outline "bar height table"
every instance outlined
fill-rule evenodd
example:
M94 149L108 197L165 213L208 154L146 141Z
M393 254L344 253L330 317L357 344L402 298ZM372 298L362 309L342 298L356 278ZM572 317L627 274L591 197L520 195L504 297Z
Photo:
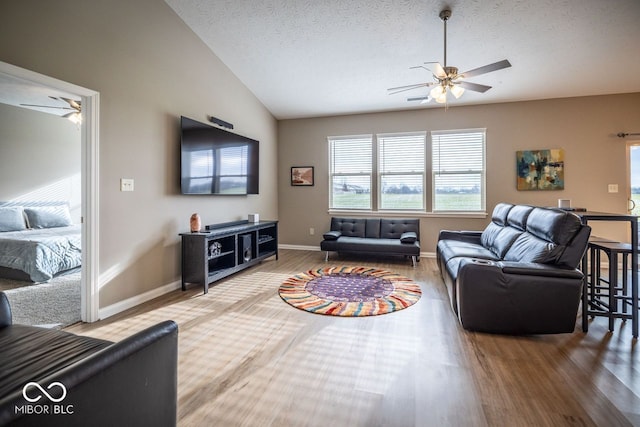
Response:
M624 214L588 211L574 211L580 218L582 223L586 225L589 221L618 221L629 222L631 233L631 289L632 311L632 335L635 340L638 336L638 217L630 214ZM585 253L582 264L582 269L584 274L584 278L582 298L582 326L583 332L588 332L588 316L587 273L587 254Z

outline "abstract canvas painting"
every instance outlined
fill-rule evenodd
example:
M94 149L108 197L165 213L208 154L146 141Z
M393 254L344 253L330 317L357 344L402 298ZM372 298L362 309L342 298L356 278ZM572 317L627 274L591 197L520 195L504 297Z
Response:
M516 152L517 182L517 190L560 190L564 189L564 149L544 149L542 150L528 150Z

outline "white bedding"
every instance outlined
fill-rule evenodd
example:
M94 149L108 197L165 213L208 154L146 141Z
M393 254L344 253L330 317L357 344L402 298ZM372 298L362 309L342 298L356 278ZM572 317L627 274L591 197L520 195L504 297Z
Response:
M4 267L23 271L28 274L33 282L46 282L58 273L67 270L81 266L81 224L69 226L4 232L0 232L0 267Z

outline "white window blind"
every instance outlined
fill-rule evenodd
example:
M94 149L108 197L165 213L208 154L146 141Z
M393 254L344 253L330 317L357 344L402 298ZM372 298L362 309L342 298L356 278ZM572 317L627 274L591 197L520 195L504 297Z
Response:
M329 138L330 151L331 177L330 209L363 209L370 210L372 206L371 197L372 155L372 135L361 136Z
M483 211L485 207L485 129L476 129L472 130L452 131L431 131L432 152L433 194L432 193L433 211Z
M425 155L426 132L416 133L392 134L378 135L378 144L379 208L386 210L424 210Z

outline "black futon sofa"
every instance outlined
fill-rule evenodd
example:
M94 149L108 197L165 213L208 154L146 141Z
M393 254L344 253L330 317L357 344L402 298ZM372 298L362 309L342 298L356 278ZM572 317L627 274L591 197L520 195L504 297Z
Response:
M448 291L453 309L465 329L485 332L513 334L541 334L574 332L583 282L583 275L578 266L586 250L591 228L583 224L575 214L557 209L500 203L495 207L490 224L482 231L440 231L436 252L438 265Z
M13 324L10 305L5 294L0 291L0 426L175 426L177 411L177 325L172 321L162 322L116 343L72 334L64 331Z
M377 218L352 218L332 217L330 231L324 233L320 249L325 252L325 261L328 261L329 252L352 252L372 254L410 256L414 267L420 256L420 228L419 219Z

